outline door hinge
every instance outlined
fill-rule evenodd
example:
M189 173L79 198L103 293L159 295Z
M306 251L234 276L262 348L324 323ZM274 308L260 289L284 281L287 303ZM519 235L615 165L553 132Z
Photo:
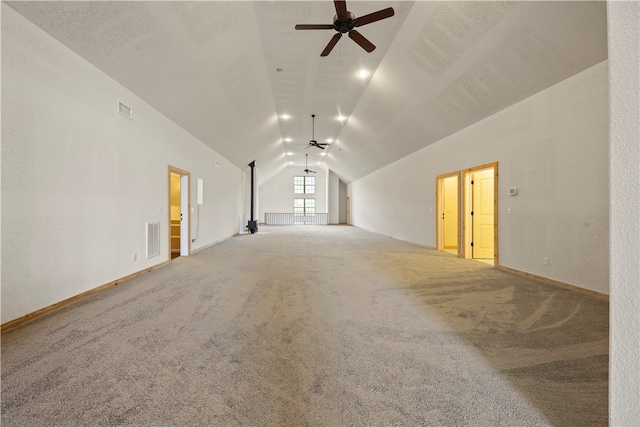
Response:
M470 246L473 247L474 245L474 244L472 241Z
M471 216L475 215L474 214L473 210L472 212L471 210Z
M474 185L474 181L472 179L471 184L472 185Z

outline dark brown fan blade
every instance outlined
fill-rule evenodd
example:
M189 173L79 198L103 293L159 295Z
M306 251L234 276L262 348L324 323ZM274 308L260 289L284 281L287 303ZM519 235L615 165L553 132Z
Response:
M319 30L334 29L334 26L330 24L299 24L295 26L296 31L297 30Z
M320 149L324 150L326 148L321 145L317 144L314 144L316 145L312 145Z
M385 9L362 16L357 18L354 26L357 27L365 25L374 22L394 16L394 9L390 7Z
M331 39L321 54L322 57L327 56L338 42L342 35L341 33L336 33Z
M346 5L346 1L344 1L334 0L334 2L336 10L337 15L340 20L346 20L348 17L348 13Z
M377 47L374 45L367 39L358 32L355 30L351 30L349 33L349 37L359 45L366 51L370 53L371 52Z

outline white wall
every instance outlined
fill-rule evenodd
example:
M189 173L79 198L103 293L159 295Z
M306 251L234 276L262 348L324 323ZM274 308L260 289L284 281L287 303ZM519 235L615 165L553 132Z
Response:
M341 180L339 182L339 224L346 224L347 222L347 184Z
M435 176L495 161L499 162L499 263L504 266L550 278L603 293L608 292L608 73L605 61L459 132L352 183L352 220L355 225L382 234L428 246L435 246ZM508 196L508 187L518 187L518 196ZM543 266L543 257L550 257L550 266ZM506 215L507 208L512 208L512 215Z
M610 257L611 274L610 311L610 426L640 426L640 70L640 2L607 2L611 99L610 112L610 133L611 137L610 162L610 210L611 214Z
M339 177L335 174L330 169L327 178L327 194L328 216L328 224L339 224L339 199L340 194L339 191Z
M298 194L294 194L293 189L293 176L305 176L304 167L298 166L288 166L259 187L259 192L261 201L259 219L263 224L265 220L265 213L293 213L293 198L316 198L316 213L327 213L327 172L323 167L317 166L310 166L309 168L314 170L318 173L312 175L316 177L316 190L315 195Z
M196 209L196 179L204 179L204 203L200 209L199 237L191 246L196 249L229 237L237 231L237 216L241 205L241 171L93 66L2 3L2 309L1 322L5 322L165 261L169 258L168 219L168 164L191 172L192 183L191 204ZM161 222L161 255L145 260L145 231L147 222ZM134 120L130 121L116 112L119 100L134 110ZM194 239L197 225L195 213L191 219ZM132 253L137 253L137 261L132 260Z

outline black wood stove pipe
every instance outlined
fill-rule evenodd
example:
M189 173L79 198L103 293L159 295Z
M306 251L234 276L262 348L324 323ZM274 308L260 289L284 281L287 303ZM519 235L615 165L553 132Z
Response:
M258 229L257 222L254 218L254 175L255 159L247 166L251 167L251 184L250 217L247 227L250 233L252 234L256 233Z

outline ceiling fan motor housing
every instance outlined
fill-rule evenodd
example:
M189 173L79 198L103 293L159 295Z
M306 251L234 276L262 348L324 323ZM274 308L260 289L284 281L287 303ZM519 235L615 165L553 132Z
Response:
M354 28L356 19L355 15L351 12L347 12L347 20L340 20L337 14L334 16L333 23L335 30L341 33L346 33L350 31Z

